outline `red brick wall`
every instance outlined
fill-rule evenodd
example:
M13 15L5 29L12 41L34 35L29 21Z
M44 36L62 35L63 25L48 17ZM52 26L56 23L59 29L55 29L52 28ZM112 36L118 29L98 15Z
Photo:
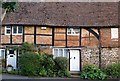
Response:
M118 40L116 41L117 40L112 40L111 37L111 29L109 28L101 28L100 32L101 30L101 43L102 47L118 47Z

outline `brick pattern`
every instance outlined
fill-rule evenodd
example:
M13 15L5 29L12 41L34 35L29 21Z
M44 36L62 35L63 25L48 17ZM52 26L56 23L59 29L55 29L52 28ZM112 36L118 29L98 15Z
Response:
M41 29L41 27L37 26L36 29L36 34L52 34L52 28L46 27L46 29Z
M65 47L66 44L65 41L55 41L54 43L55 47Z
M34 35L25 35L25 42L33 43L34 45Z
M25 26L25 28L24 31L25 29L25 34L34 34L34 26Z
M111 37L111 29L109 28L103 28L99 31L101 31L101 43L102 47L118 47L118 40L116 41L112 40Z
M36 36L36 43L39 44L51 44L52 46L52 37L50 36Z
M12 38L12 43L15 44L13 43L17 43L21 44L22 42L22 36L20 35L15 36L17 35L13 35Z
M58 40L66 40L66 38L65 34L55 34L55 38L53 39Z
M9 43L10 43L10 35L1 35L1 42L2 44Z

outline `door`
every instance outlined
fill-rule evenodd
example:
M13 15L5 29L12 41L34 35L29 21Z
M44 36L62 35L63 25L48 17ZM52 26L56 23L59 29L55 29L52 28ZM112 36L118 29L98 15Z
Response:
M79 50L70 50L70 71L80 71L80 55Z
M7 50L7 65L12 65L14 70L15 68L16 70L16 51L14 50Z

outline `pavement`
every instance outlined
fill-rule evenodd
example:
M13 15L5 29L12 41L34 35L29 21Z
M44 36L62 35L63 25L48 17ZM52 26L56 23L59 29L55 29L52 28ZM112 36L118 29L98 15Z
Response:
M83 80L79 78L63 78L53 77L55 78L51 77L52 78L48 77L50 78L46 77L30 77L18 75L5 74L1 74L3 75L0 75L2 77L2 81L101 81L99 80ZM120 80L102 80L105 81L120 81Z

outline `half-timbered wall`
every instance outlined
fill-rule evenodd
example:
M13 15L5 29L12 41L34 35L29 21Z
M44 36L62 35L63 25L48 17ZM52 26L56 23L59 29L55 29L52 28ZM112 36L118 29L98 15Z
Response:
M84 28L78 28L82 31L80 31L80 35L67 35L67 28L65 27L62 28L58 27L46 27L46 29L42 29L41 26L23 26L23 35L5 35L5 26L3 26L1 30L1 43L6 45L11 44L12 46L12 44L16 45L18 44L22 44L22 42L28 42L39 45L51 46L60 47L71 47L88 46L99 46L99 42L97 38L89 31ZM101 41L100 39L102 47L117 47L119 42L119 38L118 40L112 40L111 37L111 29L109 28L102 28L100 29L101 35ZM94 28L90 28L99 35L97 27L96 29Z

